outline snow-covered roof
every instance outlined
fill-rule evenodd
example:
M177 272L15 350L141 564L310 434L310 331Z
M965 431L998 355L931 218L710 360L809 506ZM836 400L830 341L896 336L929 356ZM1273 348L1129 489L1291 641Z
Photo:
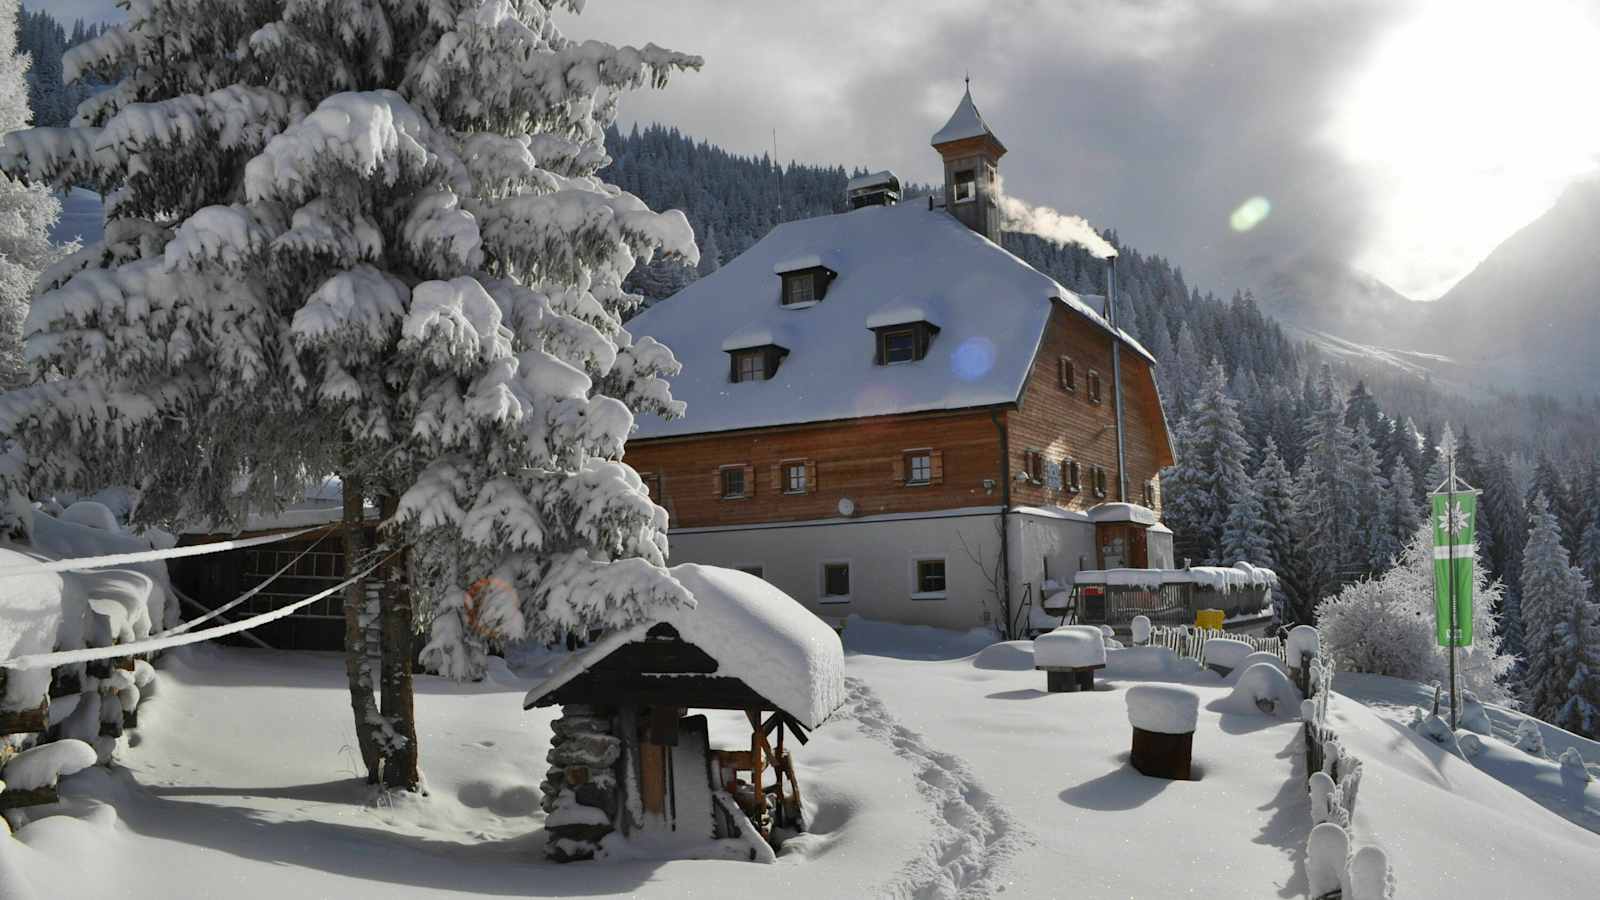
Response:
M572 657L527 693L524 707L528 709L625 644L643 640L649 629L664 622L676 629L680 637L718 661L717 676L736 678L809 729L816 728L844 703L843 652L837 633L788 595L757 576L730 569L684 563L669 570L695 598L695 607L665 611L654 619L609 635Z
M1016 402L1027 379L1054 302L1063 303L1093 326L1110 331L1102 316L1061 285L943 212L918 204L875 206L783 224L722 268L628 321L626 328L636 336L649 335L669 347L682 365L682 373L670 379L674 397L687 403L686 417L669 422L641 415L635 438L651 438ZM867 322L912 308L934 315L940 330L922 361L886 367L875 364L875 343ZM784 333L781 345L791 350L770 380L729 383L725 342L761 328ZM817 264L837 272L823 300L797 308L780 304L780 273ZM1150 354L1124 333L1124 343L1148 359Z
M1090 519L1094 523L1112 523L1127 522L1140 525L1151 526L1157 524L1158 519L1154 511L1141 505L1124 502L1107 502L1098 504L1087 511Z
M849 180L846 187L847 194L862 188L877 187L888 185L892 185L898 188L899 182L897 176L890 170L881 170L856 176Z
M941 129L932 136L930 143L934 146L954 141L985 135L995 137L979 113L968 89L953 114Z

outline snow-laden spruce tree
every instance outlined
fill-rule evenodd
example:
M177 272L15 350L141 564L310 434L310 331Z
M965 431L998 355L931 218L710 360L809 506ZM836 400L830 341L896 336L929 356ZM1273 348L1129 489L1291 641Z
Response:
M1241 483L1225 520L1222 537L1220 563L1231 564L1242 561L1270 567L1272 555L1259 487L1253 480L1245 479Z
M1248 476L1245 468L1251 451L1244 437L1235 400L1228 395L1223 368L1214 364L1208 371L1204 383L1186 421L1180 426L1178 464L1170 470L1171 502L1169 508L1174 530L1208 563L1232 563L1225 557L1224 534L1233 503L1244 491ZM1163 486L1168 486L1168 475L1163 475Z
M1537 717L1570 729L1578 723L1587 734L1595 734L1594 708L1584 705L1594 700L1600 668L1595 657L1600 656L1600 645L1595 642L1600 619L1588 597L1589 583L1572 563L1562 540L1561 524L1542 493L1536 493L1532 503L1529 538L1522 558L1521 610L1526 668L1522 682L1526 708Z
M26 379L21 337L29 299L40 272L61 254L49 242L49 230L59 216L60 204L43 186L23 184L0 173L0 390L16 387ZM18 0L0 0L0 136L27 127L31 120L26 75L31 60L16 49Z
M1376 578L1359 581L1322 601L1317 608L1317 625L1322 635L1322 645L1341 670L1387 675L1418 681L1448 683L1448 650L1437 645L1431 524L1424 522L1391 568ZM1489 702L1509 704L1515 701L1504 681L1515 660L1503 651L1496 608L1501 600L1501 586L1488 578L1480 557L1474 571L1473 646L1457 649L1456 669L1462 688Z
M0 167L29 180L94 188L108 196L106 236L48 272L28 320L30 357L58 377L2 405L0 430L14 439L10 479L23 488L129 483L145 488L143 515L240 521L247 510L281 504L328 470L343 476L349 522L372 500L385 512L385 547L368 557L350 528L350 568L384 559L382 602L376 610L358 582L347 595L347 659L357 732L369 780L411 789L419 785L410 692L411 585L433 625L426 660L455 678L481 673L487 642L623 627L661 606L692 602L664 567L666 520L620 457L636 411L680 413L661 377L677 365L664 346L630 339L620 319L639 299L620 288L630 268L664 250L696 261L693 236L682 214L659 215L597 178L618 94L701 61L656 47L622 48L565 38L551 17L557 0L133 0L127 24L68 53L67 76L122 79L81 106L74 128L24 131L0 153ZM373 643L381 643L382 707L374 700Z

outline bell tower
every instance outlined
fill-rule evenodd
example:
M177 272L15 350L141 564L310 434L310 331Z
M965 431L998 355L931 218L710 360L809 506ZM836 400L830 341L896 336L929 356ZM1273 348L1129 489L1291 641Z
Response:
M1000 242L1000 212L998 206L998 162L1007 149L989 128L977 110L972 98L969 78L967 89L953 114L942 128L932 136L931 145L940 155L944 164L944 194L946 210L971 229L996 243Z

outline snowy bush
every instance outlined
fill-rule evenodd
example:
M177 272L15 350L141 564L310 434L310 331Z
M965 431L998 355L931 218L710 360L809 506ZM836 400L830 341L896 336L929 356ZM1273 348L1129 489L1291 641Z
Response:
M1392 568L1379 577L1354 583L1323 602L1317 608L1322 653L1330 657L1341 671L1379 674L1421 682L1444 681L1448 678L1448 651L1436 645L1431 527L1422 527ZM1474 613L1474 645L1457 650L1457 671L1461 686L1494 703L1509 704L1515 702L1501 681L1515 660L1501 651L1498 616L1494 611L1500 600L1500 584L1487 581L1481 560L1476 570Z
M1576 747L1568 747L1561 755L1559 759L1563 781L1570 783L1586 784L1594 779L1588 771L1581 755Z
M1540 757L1546 756L1546 750L1542 731L1537 721L1530 717L1521 719L1516 730L1515 740L1517 748L1526 753Z
M1287 718L1297 716L1302 698L1298 690L1279 666L1263 662L1251 665L1240 673L1228 697L1217 701L1209 707L1215 711L1251 715L1262 714Z
M1458 719L1459 728L1481 735L1492 735L1493 731L1491 721L1484 706L1474 693L1465 690L1462 695Z

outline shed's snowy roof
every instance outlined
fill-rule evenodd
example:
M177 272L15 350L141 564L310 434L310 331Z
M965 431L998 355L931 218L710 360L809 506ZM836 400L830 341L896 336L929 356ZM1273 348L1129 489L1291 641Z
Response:
M1058 283L943 212L918 204L876 206L783 224L725 266L630 320L626 328L636 336L649 335L669 347L684 367L671 381L673 396L687 403L687 417L670 422L641 415L635 438L651 438L1014 402L1021 393L1055 299L1089 320L1084 326L1110 330L1098 312ZM909 308L936 315L940 331L922 361L892 366L876 366L874 337L868 325L904 314ZM769 381L729 383L726 349L752 333L781 333L790 352ZM798 308L780 305L781 272L819 263L838 273L821 301ZM1124 333L1125 344L1148 359L1150 354Z
M1157 524L1157 517L1153 510L1137 504L1122 502L1107 502L1098 504L1087 511L1090 521L1098 523L1114 523L1127 522L1140 525L1150 526Z
M995 137L979 113L968 89L953 114L941 129L932 136L930 143L934 146L953 141L985 135Z
M572 657L526 694L525 707L532 707L540 699L563 686L626 643L643 640L649 629L660 622L672 625L682 638L718 661L717 677L735 677L810 730L817 727L844 702L843 653L838 634L787 594L758 577L730 569L686 563L669 570L695 598L695 607L667 611L652 620L609 635Z

